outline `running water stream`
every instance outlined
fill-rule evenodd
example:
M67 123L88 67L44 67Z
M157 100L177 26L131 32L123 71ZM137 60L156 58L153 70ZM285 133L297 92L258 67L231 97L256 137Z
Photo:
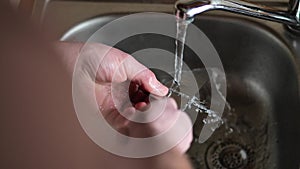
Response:
M181 106L181 110L185 111L186 110L191 109L192 106L197 108L194 110L198 113L205 113L208 115L207 118L203 119L203 123L206 124L215 123L220 122L221 125L223 122L222 118L217 115L219 114L215 112L206 107L203 102L201 102L199 98L195 96L191 96L184 93L180 92L181 81L183 62L184 48L186 37L187 30L188 26L191 22L186 20L181 19L177 19L177 31L175 44L176 44L175 56L174 75L174 79L170 89L170 93L169 96L172 94L176 94L176 95L181 97L188 101L182 108ZM212 132L213 131L220 126L218 125L211 128ZM217 84L213 84L211 85L215 85Z
M183 60L184 48L186 36L187 28L190 21L182 20L184 19L177 19L177 31L175 45L176 43L175 58L175 66L174 64L175 69L174 78L174 82L178 85L180 85L182 70Z

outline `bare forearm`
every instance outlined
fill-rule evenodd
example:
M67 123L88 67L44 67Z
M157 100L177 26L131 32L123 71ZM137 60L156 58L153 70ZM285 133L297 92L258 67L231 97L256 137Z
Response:
M140 168L147 169L192 169L191 163L188 159L187 155L179 153L179 152L175 150L172 150L165 153L153 157L138 159L128 158L111 155L114 156L109 158L112 159L112 160L109 166L105 166L104 168L106 168L119 169L121 165L123 169L128 169L142 169Z

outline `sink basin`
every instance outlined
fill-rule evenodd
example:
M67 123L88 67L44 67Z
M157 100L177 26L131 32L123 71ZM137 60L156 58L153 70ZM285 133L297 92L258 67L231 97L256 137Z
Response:
M210 40L216 49L222 61L226 75L227 81L227 101L230 106L227 106L223 115L225 120L224 124L214 132L214 133L205 143L199 144L196 139L188 152L195 167L200 169L250 168L261 168L298 169L300 164L300 114L299 87L296 68L293 53L285 43L269 28L256 22L235 17L209 16L202 16L194 20L194 24L202 30ZM174 39L153 34L143 34L130 37L118 43L115 47L131 54L142 49L149 48L160 48L174 53L175 48ZM85 42L94 32L107 23L121 16L122 15L111 15L109 16L102 16L85 21L73 27L63 36L62 40L69 41L76 41ZM186 47L184 61L192 69L203 68L203 64L190 48ZM195 139L198 136L202 126L203 116L199 116L196 121L194 128ZM209 88L210 84L206 83L200 90L200 94L209 100Z

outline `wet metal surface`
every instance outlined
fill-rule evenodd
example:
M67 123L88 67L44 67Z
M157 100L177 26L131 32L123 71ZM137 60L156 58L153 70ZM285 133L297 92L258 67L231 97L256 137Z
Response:
M228 17L214 16L206 16L199 19L195 20L194 24L198 26L208 37L218 52L224 67L227 79L227 100L231 107L226 109L224 113L224 118L229 121L216 130L210 139L201 145L195 140L189 152L192 160L197 168L263 168L296 169L299 167L300 151L300 108L298 82L294 56L289 47L274 34L270 29L255 22ZM131 37L117 44L116 47L129 53L133 53L139 50L147 48L158 48L167 50L173 53L175 48L174 39L157 35L148 34ZM78 25L65 34L62 40L73 41L86 41L97 29L119 16L104 16L89 20ZM203 68L201 60L188 48L186 48L184 60L187 65L192 69ZM209 101L210 95L209 88L210 84L206 83L200 91L204 99ZM194 134L196 139L201 130L203 117L200 115L194 128Z

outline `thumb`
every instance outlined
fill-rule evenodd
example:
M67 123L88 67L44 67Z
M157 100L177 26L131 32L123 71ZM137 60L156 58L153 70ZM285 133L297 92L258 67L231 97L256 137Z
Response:
M131 56L129 55L123 63L122 66L127 76L128 80L134 81L141 85L143 89L152 94L159 96L163 96L167 95L168 91L168 88L158 81L154 73L149 69L140 63Z

